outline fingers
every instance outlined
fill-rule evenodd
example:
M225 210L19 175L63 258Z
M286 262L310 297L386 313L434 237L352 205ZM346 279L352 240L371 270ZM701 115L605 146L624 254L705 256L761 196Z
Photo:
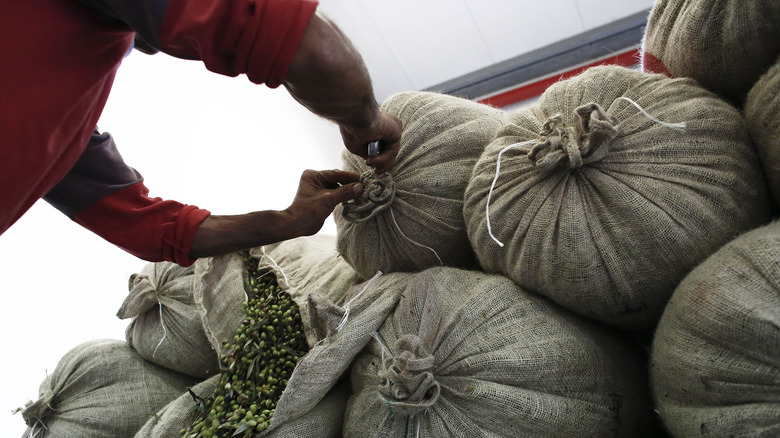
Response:
M363 194L363 184L359 183L354 183L348 184L332 190L331 194L334 208L337 205L350 200L354 199L359 196Z
M302 176L301 186L309 186L313 189L312 198L318 198L327 205L326 206L331 209L337 205L355 198L361 195L363 191L363 186L360 182L360 175L352 172L334 169L322 171L306 170Z
M390 170L395 166L395 160L398 153L399 143L383 149L379 156L367 158L365 162L367 166L374 168L376 174L380 175Z
M384 112L380 112L380 120L369 130L365 132L357 132L343 128L341 131L346 147L353 153L365 159L366 165L375 169L376 174L381 174L390 170L395 166L395 160L398 154L402 129L402 121L398 118ZM367 153L367 146L370 141L380 141L381 147L381 151L379 155L375 157L369 157Z
M335 188L341 185L358 182L360 181L360 175L355 173L336 169L331 170L317 171L309 171L315 173L317 179L324 188Z

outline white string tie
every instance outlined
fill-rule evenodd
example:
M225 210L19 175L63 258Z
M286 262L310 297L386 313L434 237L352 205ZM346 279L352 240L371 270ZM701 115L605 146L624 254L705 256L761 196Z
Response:
M650 114L635 101L627 97L621 96L614 101L623 100L628 102L637 108L641 112L649 119L654 122L669 128L677 130L684 131L686 127L686 122L671 123L662 121L658 119Z
M383 342L377 331L374 331L371 335L377 342L379 344L381 351L381 360L383 364L385 361L385 354L386 354L391 357L393 356L389 349L386 346Z
M164 323L163 318L163 306L158 295L156 297L158 301L160 320L161 325L163 329L163 336L158 343L153 352L152 357L154 358L156 355L157 351L160 347L166 338L167 336L167 330Z
M350 313L351 304L363 294L368 288L373 281L383 274L381 271L377 271L377 273L366 283L361 291L357 295L352 298L343 306L344 314L341 321L337 327L336 326L336 331L340 331L346 324Z
M507 151L513 148L523 146L537 141L531 140L513 144L506 147L499 152L496 163L496 169L495 176L493 180L488 194L486 208L486 222L488 233L492 240L500 247L504 247L504 243L499 240L493 233L490 221L490 213L489 209L491 197L496 185L500 172L500 164L502 155ZM680 131L684 131L686 127L686 122L671 123L662 121L651 115L635 101L627 97L622 96L614 100L613 104L619 100L623 100L633 105L646 117L652 121L666 127Z
M490 222L490 213L489 209L491 197L500 174L500 164L502 155L507 151L513 148L528 145L536 142L536 139L513 144L512 144L502 149L499 153L497 158L495 175L488 194L486 206L486 222L489 235L500 247L504 247L504 244L496 238L492 231L492 228Z
M428 249L433 252L433 253L442 267L444 264L439 256L436 251L432 248L414 241L408 237L404 234L396 220L392 207L388 207L393 221L400 234L410 242L422 248Z
M261 249L262 254L269 259L282 275L284 279L285 285L289 289L290 285L288 278L283 270L271 256L267 254L266 249L265 251L265 246L262 246Z

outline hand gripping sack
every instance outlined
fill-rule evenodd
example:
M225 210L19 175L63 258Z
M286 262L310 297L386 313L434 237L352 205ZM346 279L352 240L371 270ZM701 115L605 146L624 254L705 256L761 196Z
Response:
M643 359L634 347L617 339L597 325L561 308L548 300L526 292L506 277L444 267L434 268L413 275L402 292L400 301L356 360L351 372L353 394L348 403L344 432L346 437L532 437L638 437L647 431L652 412Z
M690 273L675 291L660 321L653 343L651 362L651 381L657 408L665 424L675 437L780 437L780 311L780 222L775 222L744 234L726 245Z
M39 390L39 399L25 408L22 414L29 427L24 437L29 438L127 438L132 437L143 424L159 410L197 381L193 377L180 374L147 361L125 342L116 340L93 340L77 346L64 355L53 372L44 379Z
M516 111L477 163L465 194L464 212L471 241L484 270L507 275L529 291L539 293L584 316L625 328L645 331L654 327L668 298L684 275L720 246L742 232L766 221L768 200L760 167L741 113L689 79L672 79L613 66L592 68L578 76L551 86L533 106Z
M126 330L126 341L145 359L170 369L199 378L206 378L219 373L218 359L202 328L200 307L194 302L195 289L198 284L193 267L182 267L170 262L149 263L141 272L131 275L129 283L129 294L116 315L121 319L133 318Z
M780 57L777 61L760 79L749 92L744 110L749 129L755 143L776 204L780 207L780 98Z
M707 88L740 105L748 91L764 71L769 68L780 53L780 2L773 0L657 0L650 13L642 44L642 64L645 71L670 75L674 77L691 77Z
M401 119L404 125L396 166L389 172L378 176L366 166L363 159L349 153L343 153L343 169L360 174L365 188L362 197L336 207L334 216L337 225L338 251L366 280L378 272L412 272L439 265L473 267L476 262L466 235L462 214L463 195L472 167L486 145L493 139L503 120L505 114L497 109L465 99L429 92L407 92L392 96L382 106L383 110Z

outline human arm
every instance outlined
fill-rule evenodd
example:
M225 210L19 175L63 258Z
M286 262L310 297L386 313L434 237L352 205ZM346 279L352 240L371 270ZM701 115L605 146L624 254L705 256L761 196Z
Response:
M361 195L363 189L357 174L339 170L318 171L306 170L302 174L295 199L287 209L252 212L244 215L220 216L211 215L201 223L196 233L190 252L191 258L215 255L277 242L303 236L316 234L337 205Z
M374 96L370 78L361 56L342 32L329 20L315 11L317 4L315 0L236 0L216 2L205 0L76 0L86 6L125 23L135 30L150 47L181 58L202 60L209 70L229 76L245 74L250 81L273 87L283 84L296 100L316 114L338 124L346 147L349 151L367 159L367 164L382 173L392 168L398 151L401 129L401 120L381 112ZM366 145L373 140L382 140L382 155L372 158L367 157Z
M375 99L369 74L360 55L345 35L328 19L317 12L311 18L295 53L284 81L284 85L296 100L313 112L338 124L346 147L351 152L366 159L366 164L374 168L379 175L393 168L398 151L402 126L401 120L381 111ZM374 140L382 140L382 153L376 157L368 157L366 145Z
M304 171L295 200L287 209L280 211L261 211L235 216L212 216L209 211L174 201L151 197L139 173L124 163L111 136L95 131L84 152L72 170L43 198L79 224L135 256L152 262L171 261L187 267L198 257L215 255L316 233L335 206L360 194L359 176L347 171Z

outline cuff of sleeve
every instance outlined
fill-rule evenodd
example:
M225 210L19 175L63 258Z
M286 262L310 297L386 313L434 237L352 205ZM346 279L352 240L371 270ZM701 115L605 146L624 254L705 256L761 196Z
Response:
M111 243L140 258L152 262L171 261L187 267L195 262L189 255L196 231L203 220L211 213L191 205L149 197L148 189L140 182L115 192L77 213L73 220Z
M209 211L201 209L191 205L185 205L179 214L174 234L175 241L170 246L172 253L168 255L168 259L183 267L191 266L196 261L189 256L196 232L200 224L210 215Z

